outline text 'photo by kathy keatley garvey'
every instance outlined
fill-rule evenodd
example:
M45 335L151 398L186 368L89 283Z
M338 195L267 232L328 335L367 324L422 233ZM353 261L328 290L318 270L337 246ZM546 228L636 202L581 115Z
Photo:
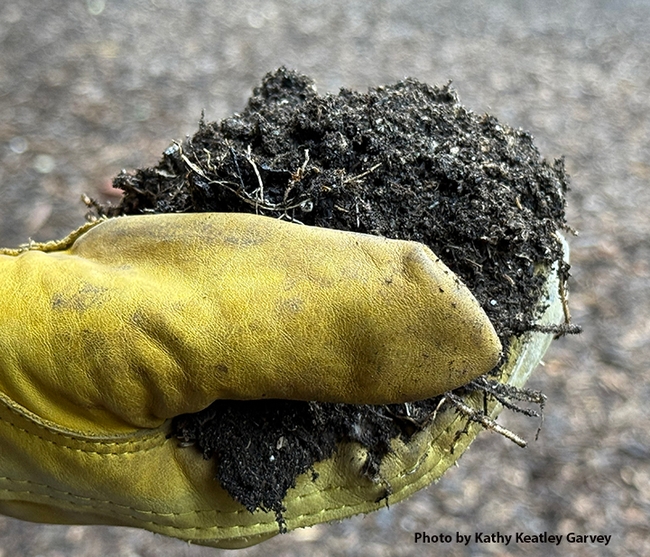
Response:
M543 545L565 546L579 544L588 544L594 546L608 546L612 540L612 534L589 534L570 532L565 535L545 532L537 533L517 532L513 533L493 532L475 532L471 534L456 532L452 534L442 533L430 533L423 531L414 533L413 540L415 544L440 545L449 545L453 544L467 546L471 544L482 545L490 544L507 546L516 545Z

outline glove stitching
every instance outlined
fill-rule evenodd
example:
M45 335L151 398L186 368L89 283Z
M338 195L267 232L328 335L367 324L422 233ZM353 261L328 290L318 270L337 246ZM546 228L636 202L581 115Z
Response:
M51 486L27 480L16 480L6 477L0 477L0 479L14 483L28 484L46 489L59 495L67 496L80 501L84 507L96 509L102 512L106 512L106 506L115 508L114 516L120 517L125 515L119 509L158 517L176 517L207 514L226 515L251 514L245 509L234 511L222 511L215 509L202 509L175 513L171 512L166 513L149 510L143 510L111 501L82 496L55 488ZM247 525L214 526L193 526L181 527L142 518L129 513L128 516L136 522L173 530L184 531L195 531L245 529L257 526L273 525L274 530L277 526L275 520L255 522ZM27 489L23 490L15 490L0 488L0 493L33 495L39 498L48 498L59 502L63 501L70 502L51 493L41 493ZM294 520L320 515L332 510L346 510L367 504L362 502L355 505L346 505L336 506L296 516ZM297 501L317 494L344 490L350 492L350 488L335 486L317 492L300 496L293 500ZM363 488L360 486L355 486L355 491Z
M119 456L123 454L131 454L141 452L147 452L163 445L159 443L153 444L147 447L137 447L129 450L124 448L133 445L137 445L159 441L164 434L160 432L153 433L151 436L147 436L137 439L126 440L122 442L94 441L78 438L72 435L52 430L40 424L32 422L32 425L44 430L49 434L61 437L71 442L87 444L91 444L95 446L112 447L117 447L123 449L119 451L109 452L103 452L86 448L81 448L72 446L52 440L23 428L4 418L0 417L0 419L13 428L30 436L35 437L45 442L77 452L107 456Z
M5 481L17 484L26 484L45 489L53 493L42 493L28 489L20 490L15 490L4 488L0 488L0 492L15 494L27 494L39 497L45 497L59 501L66 501L57 495L67 496L82 501L84 506L98 509L105 511L104 505L130 511L137 513L165 517L179 517L187 515L214 514L226 514L224 511L220 511L216 509L203 509L180 512L162 512L144 509L139 509L135 507L118 503L113 501L84 496L67 491L61 490L48 484L25 480L14 479L6 476L0 476L0 481ZM147 523L162 526L167 526L164 524L151 521L144 521L140 518L136 516L130 515L133 519ZM236 514L248 513L247 509L243 509L236 511L228 511L227 514ZM116 516L121 516L117 512Z

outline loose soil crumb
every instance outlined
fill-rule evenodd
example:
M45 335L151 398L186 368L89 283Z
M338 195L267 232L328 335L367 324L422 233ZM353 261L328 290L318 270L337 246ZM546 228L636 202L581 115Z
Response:
M529 133L508 127L489 115L477 115L463 107L451 86L434 87L409 79L362 93L342 89L339 94L318 95L311 79L283 68L267 75L242 112L220 122L200 122L197 134L168 148L157 166L118 175L113 184L125 192L118 207L93 204L100 215L218 211L253 212L311 225L417 241L428 245L469 287L493 323L506 352L512 338L534 329L544 280L535 269L563 261L562 244L555 232L567 228L564 210L568 180L562 158L550 164L541 158ZM369 450L364 473L375 478L383 457L390 451L390 440L399 436L406 440L427 423L439 404L440 397L406 405L367 406L288 401L218 401L200 413L177 417L173 424L174 435L186 443L194 443L206 458L215 457L217 479L232 496L252 511L259 508L275 512L282 529L283 498L297 476L311 469L314 463L331 456L340 442L357 441ZM536 394L525 397L481 384L471 386L506 400L543 400ZM562 290L569 275L569 266L561 262L559 271ZM553 332L570 332L568 323ZM498 366L491 375L498 379Z

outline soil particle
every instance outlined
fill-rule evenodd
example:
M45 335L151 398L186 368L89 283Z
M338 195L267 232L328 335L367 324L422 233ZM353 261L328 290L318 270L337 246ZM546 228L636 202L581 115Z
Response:
M562 245L555 232L567 228L564 209L568 180L562 159L549 163L542 159L529 134L463 108L451 86L434 87L409 79L362 93L342 89L338 94L319 95L309 77L281 68L265 77L242 112L220 122L200 122L197 134L183 142L170 145L157 166L118 175L113 184L125 192L119 206L94 205L98 213L111 216L147 213L219 211L254 212L307 224L417 241L428 245L468 286L492 321L506 352L512 338L533 329L545 277L537 271L562 259ZM201 413L175 418L172 431L185 443L194 443L207 458L215 457L216 477L224 488L251 511L260 508L275 512L282 527L282 500L297 476L309 470L315 462L330 457L340 442L355 440L369 449L365 473L373 478L394 437L408 438L432 416L439 399L431 399L407 405L365 406L286 401L217 401ZM559 265L562 289L568 277L568 264ZM498 366L491 375L498 379Z

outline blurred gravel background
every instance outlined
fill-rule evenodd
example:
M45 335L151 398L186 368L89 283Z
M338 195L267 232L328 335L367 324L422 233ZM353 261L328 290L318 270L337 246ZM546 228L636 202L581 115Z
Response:
M574 275L571 304L575 320L584 326L585 334L557 341L529 385L548 394L546 422L538 441L533 441L537 422L504 414L499 421L532 441L525 451L495 435L485 432L440 483L387 510L339 523L300 530L238 553L243 556L282 555L344 556L469 555L650 555L650 449L648 363L650 359L650 0L575 1L503 0L479 2L415 0L241 1L157 0L4 0L0 5L0 246L14 246L29 239L44 240L60 237L84 221L85 208L79 200L82 193L111 199L110 179L121 169L154 164L172 140L194 132L203 108L208 120L218 120L242 108L251 90L267 72L283 64L313 76L321 93L344 87L361 90L409 76L437 85L452 79L464 105L478 112L490 112L506 123L532 131L541 152L550 159L565 155L574 186L569 195L569 218L581 234L571 240ZM226 554L127 528L44 526L0 517L0 557L168 556L201 557ZM415 546L415 531L435 532L611 533L610 546L471 545Z

